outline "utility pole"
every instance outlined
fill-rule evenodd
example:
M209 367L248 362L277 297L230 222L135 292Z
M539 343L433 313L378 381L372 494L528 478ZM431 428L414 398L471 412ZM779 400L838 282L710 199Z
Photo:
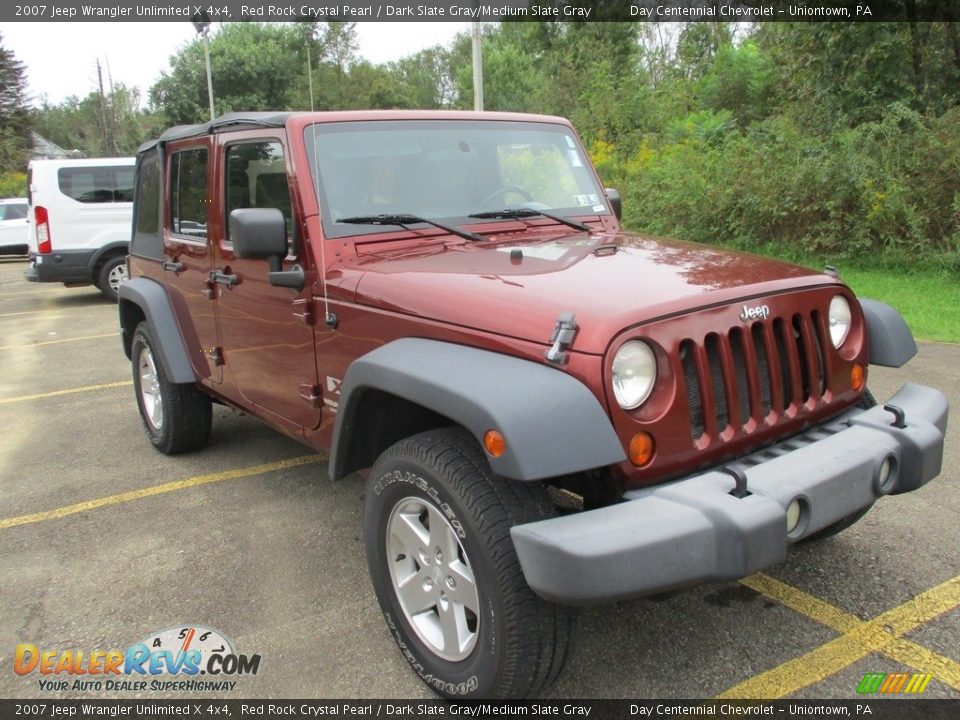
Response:
M118 150L115 129L115 123L111 121L110 112L108 106L109 102L105 93L102 72L102 67L98 58L96 63L100 101L101 130L104 144L103 147L107 155L118 155Z
M474 111L483 111L484 107L483 92L483 81L481 39L481 22L472 22L472 59L473 75L474 97ZM475 0L474 7L478 4Z
M203 35L206 69L209 109L211 123L215 117L211 65L209 47L209 28L210 24L209 17L204 11L193 16L192 22L197 33Z

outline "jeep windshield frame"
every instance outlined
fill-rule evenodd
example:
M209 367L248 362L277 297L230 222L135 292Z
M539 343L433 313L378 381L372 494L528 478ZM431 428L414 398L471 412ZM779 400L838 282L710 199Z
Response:
M379 236L391 231L378 224L345 223L343 219L384 215L411 214L450 226L496 224L514 218L502 216L502 210L530 210L529 218L546 211L542 217L563 223L570 218L587 219L611 214L604 192L578 138L569 126L543 121L445 119L397 119L319 122L304 127L305 150L312 174L311 186L316 189L324 235L328 238ZM495 211L488 217L475 217L476 212ZM415 230L400 228L396 232L410 233Z

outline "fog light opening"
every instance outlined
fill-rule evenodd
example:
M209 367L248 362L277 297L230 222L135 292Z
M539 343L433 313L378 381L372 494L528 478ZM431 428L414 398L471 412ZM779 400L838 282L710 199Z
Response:
M877 482L877 488L880 494L886 495L892 491L896 482L897 460L892 454L886 456L880 464L877 470L876 478Z
M804 498L796 497L788 505L786 509L786 528L788 536L792 538L796 538L800 536L806 528L808 522L809 512L807 502Z

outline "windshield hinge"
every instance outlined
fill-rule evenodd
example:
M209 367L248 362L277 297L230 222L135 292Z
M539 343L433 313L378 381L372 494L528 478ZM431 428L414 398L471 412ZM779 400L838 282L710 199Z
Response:
M572 345L575 336L578 330L578 327L575 322L575 313L568 311L560 314L551 339L552 347L545 352L545 356L548 361L559 364L565 363L567 359L567 353L563 352Z

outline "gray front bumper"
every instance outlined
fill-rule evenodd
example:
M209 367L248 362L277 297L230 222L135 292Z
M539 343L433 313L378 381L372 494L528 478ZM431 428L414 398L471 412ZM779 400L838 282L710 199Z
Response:
M948 411L947 398L937 390L908 383L885 405L902 409L905 422L899 423L895 413L878 406L865 411L855 408L826 424L730 464L747 480L748 495L740 498L731 494L737 483L728 469L715 469L677 481L627 493L622 503L599 509L516 526L510 531L526 581L543 598L565 604L582 605L641 596L709 581L725 581L740 578L785 559L787 546L871 505L879 496L913 491L940 473ZM787 534L786 507L796 498L804 509L796 529ZM886 459L891 468L889 479L881 485L880 469Z

